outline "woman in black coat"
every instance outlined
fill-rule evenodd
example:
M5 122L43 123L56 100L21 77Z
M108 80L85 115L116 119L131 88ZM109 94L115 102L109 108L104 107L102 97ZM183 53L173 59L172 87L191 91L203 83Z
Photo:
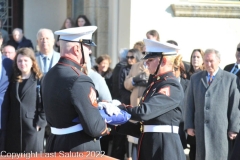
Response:
M125 104L128 105L130 105L130 98L131 92L124 87L124 83L125 79L129 73L130 70L132 65L140 61L142 57L142 53L137 49L130 49L128 52L126 57L127 61L127 66L125 66L120 69L119 76L119 91L121 95L121 99L120 101Z
M33 50L29 48L22 48L17 51L17 54L14 60L14 72L13 81L10 85L10 109L7 126L6 143L6 152L15 152L19 153L23 152L27 153L32 152L42 152L43 150L44 133L46 124L46 120L41 101L40 82L42 74L36 62Z
M191 80L190 79L190 78L193 74L201 71L204 70L203 60L204 52L203 50L199 49L194 49L192 52L190 59L190 68L188 72L187 79ZM195 160L196 154L196 139L194 135L194 137L189 135L187 135L187 142L190 146L189 159L191 160Z
M128 52L126 57L127 61L127 66L125 66L120 69L119 76L119 92L121 96L121 100L120 98L121 103L123 103L127 105L129 105L131 104L130 101L131 92L124 87L124 83L125 79L128 75L133 64L134 64L140 61L143 55L142 54L138 49L130 49ZM132 143L129 142L127 146L127 159L133 159L131 158L132 156ZM125 141L119 142L123 144L122 145L127 141L126 136L124 137ZM133 155L135 158L136 156L135 154L135 156ZM120 157L116 157L114 158L118 158ZM121 159L123 159L122 157Z

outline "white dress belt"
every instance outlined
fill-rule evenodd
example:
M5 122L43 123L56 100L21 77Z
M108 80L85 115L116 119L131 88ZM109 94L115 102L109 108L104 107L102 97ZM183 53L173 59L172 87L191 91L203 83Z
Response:
M158 132L173 133L178 133L179 126L178 128L178 126L164 125L144 125L143 128L143 132Z
M51 129L51 133L57 135L61 135L68 134L76 132L83 130L83 128L81 124L79 124L66 128L58 128L50 127Z

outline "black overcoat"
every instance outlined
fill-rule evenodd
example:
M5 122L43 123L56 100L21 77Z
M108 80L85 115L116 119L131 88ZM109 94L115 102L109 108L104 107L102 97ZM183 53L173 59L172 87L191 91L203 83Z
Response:
M10 109L7 126L6 147L6 152L39 152L43 151L44 131L45 131L46 121L45 115L43 111L43 106L38 106L37 97L37 85L38 83L33 74L32 74L26 82L21 92L21 96L19 96L19 82L12 82L10 85ZM37 132L36 126L40 126L41 130Z

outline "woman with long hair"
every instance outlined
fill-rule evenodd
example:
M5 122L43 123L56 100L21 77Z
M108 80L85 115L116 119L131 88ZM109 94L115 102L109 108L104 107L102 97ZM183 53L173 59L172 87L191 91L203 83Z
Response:
M14 60L14 65L13 67L14 71L13 80L10 85L10 95L9 118L7 123L6 146L6 151L11 153L15 152L18 153L43 152L44 130L45 132L46 120L45 115L43 111L40 88L40 82L42 75L35 58L33 49L28 48L22 48L17 50L17 54Z
M187 77L187 79L191 79L190 78L193 74L198 72L204 70L203 60L204 52L203 50L199 49L194 49L192 52L190 60L190 67ZM193 137L189 135L187 137L187 142L190 146L190 150L189 155L190 160L195 160L196 154L196 141L195 137Z
M188 79L190 79L191 75L196 72L198 72L204 70L203 61L203 57L204 53L203 50L199 49L194 49L192 52L190 60L190 68L188 74Z
M79 15L76 20L76 24L75 22L76 27L89 26L91 26L91 24L87 17L84 15Z

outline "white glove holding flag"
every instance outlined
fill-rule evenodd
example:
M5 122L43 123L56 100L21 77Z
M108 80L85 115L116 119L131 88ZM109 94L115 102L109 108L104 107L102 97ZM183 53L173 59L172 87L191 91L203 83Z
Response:
M113 99L111 103L115 105L116 106L122 105L121 104L121 102L119 100L115 99Z
M111 117L113 114L118 115L120 112L120 110L115 104L106 102L99 102L98 105L99 109L101 109L105 108L105 109L108 115L109 114Z

